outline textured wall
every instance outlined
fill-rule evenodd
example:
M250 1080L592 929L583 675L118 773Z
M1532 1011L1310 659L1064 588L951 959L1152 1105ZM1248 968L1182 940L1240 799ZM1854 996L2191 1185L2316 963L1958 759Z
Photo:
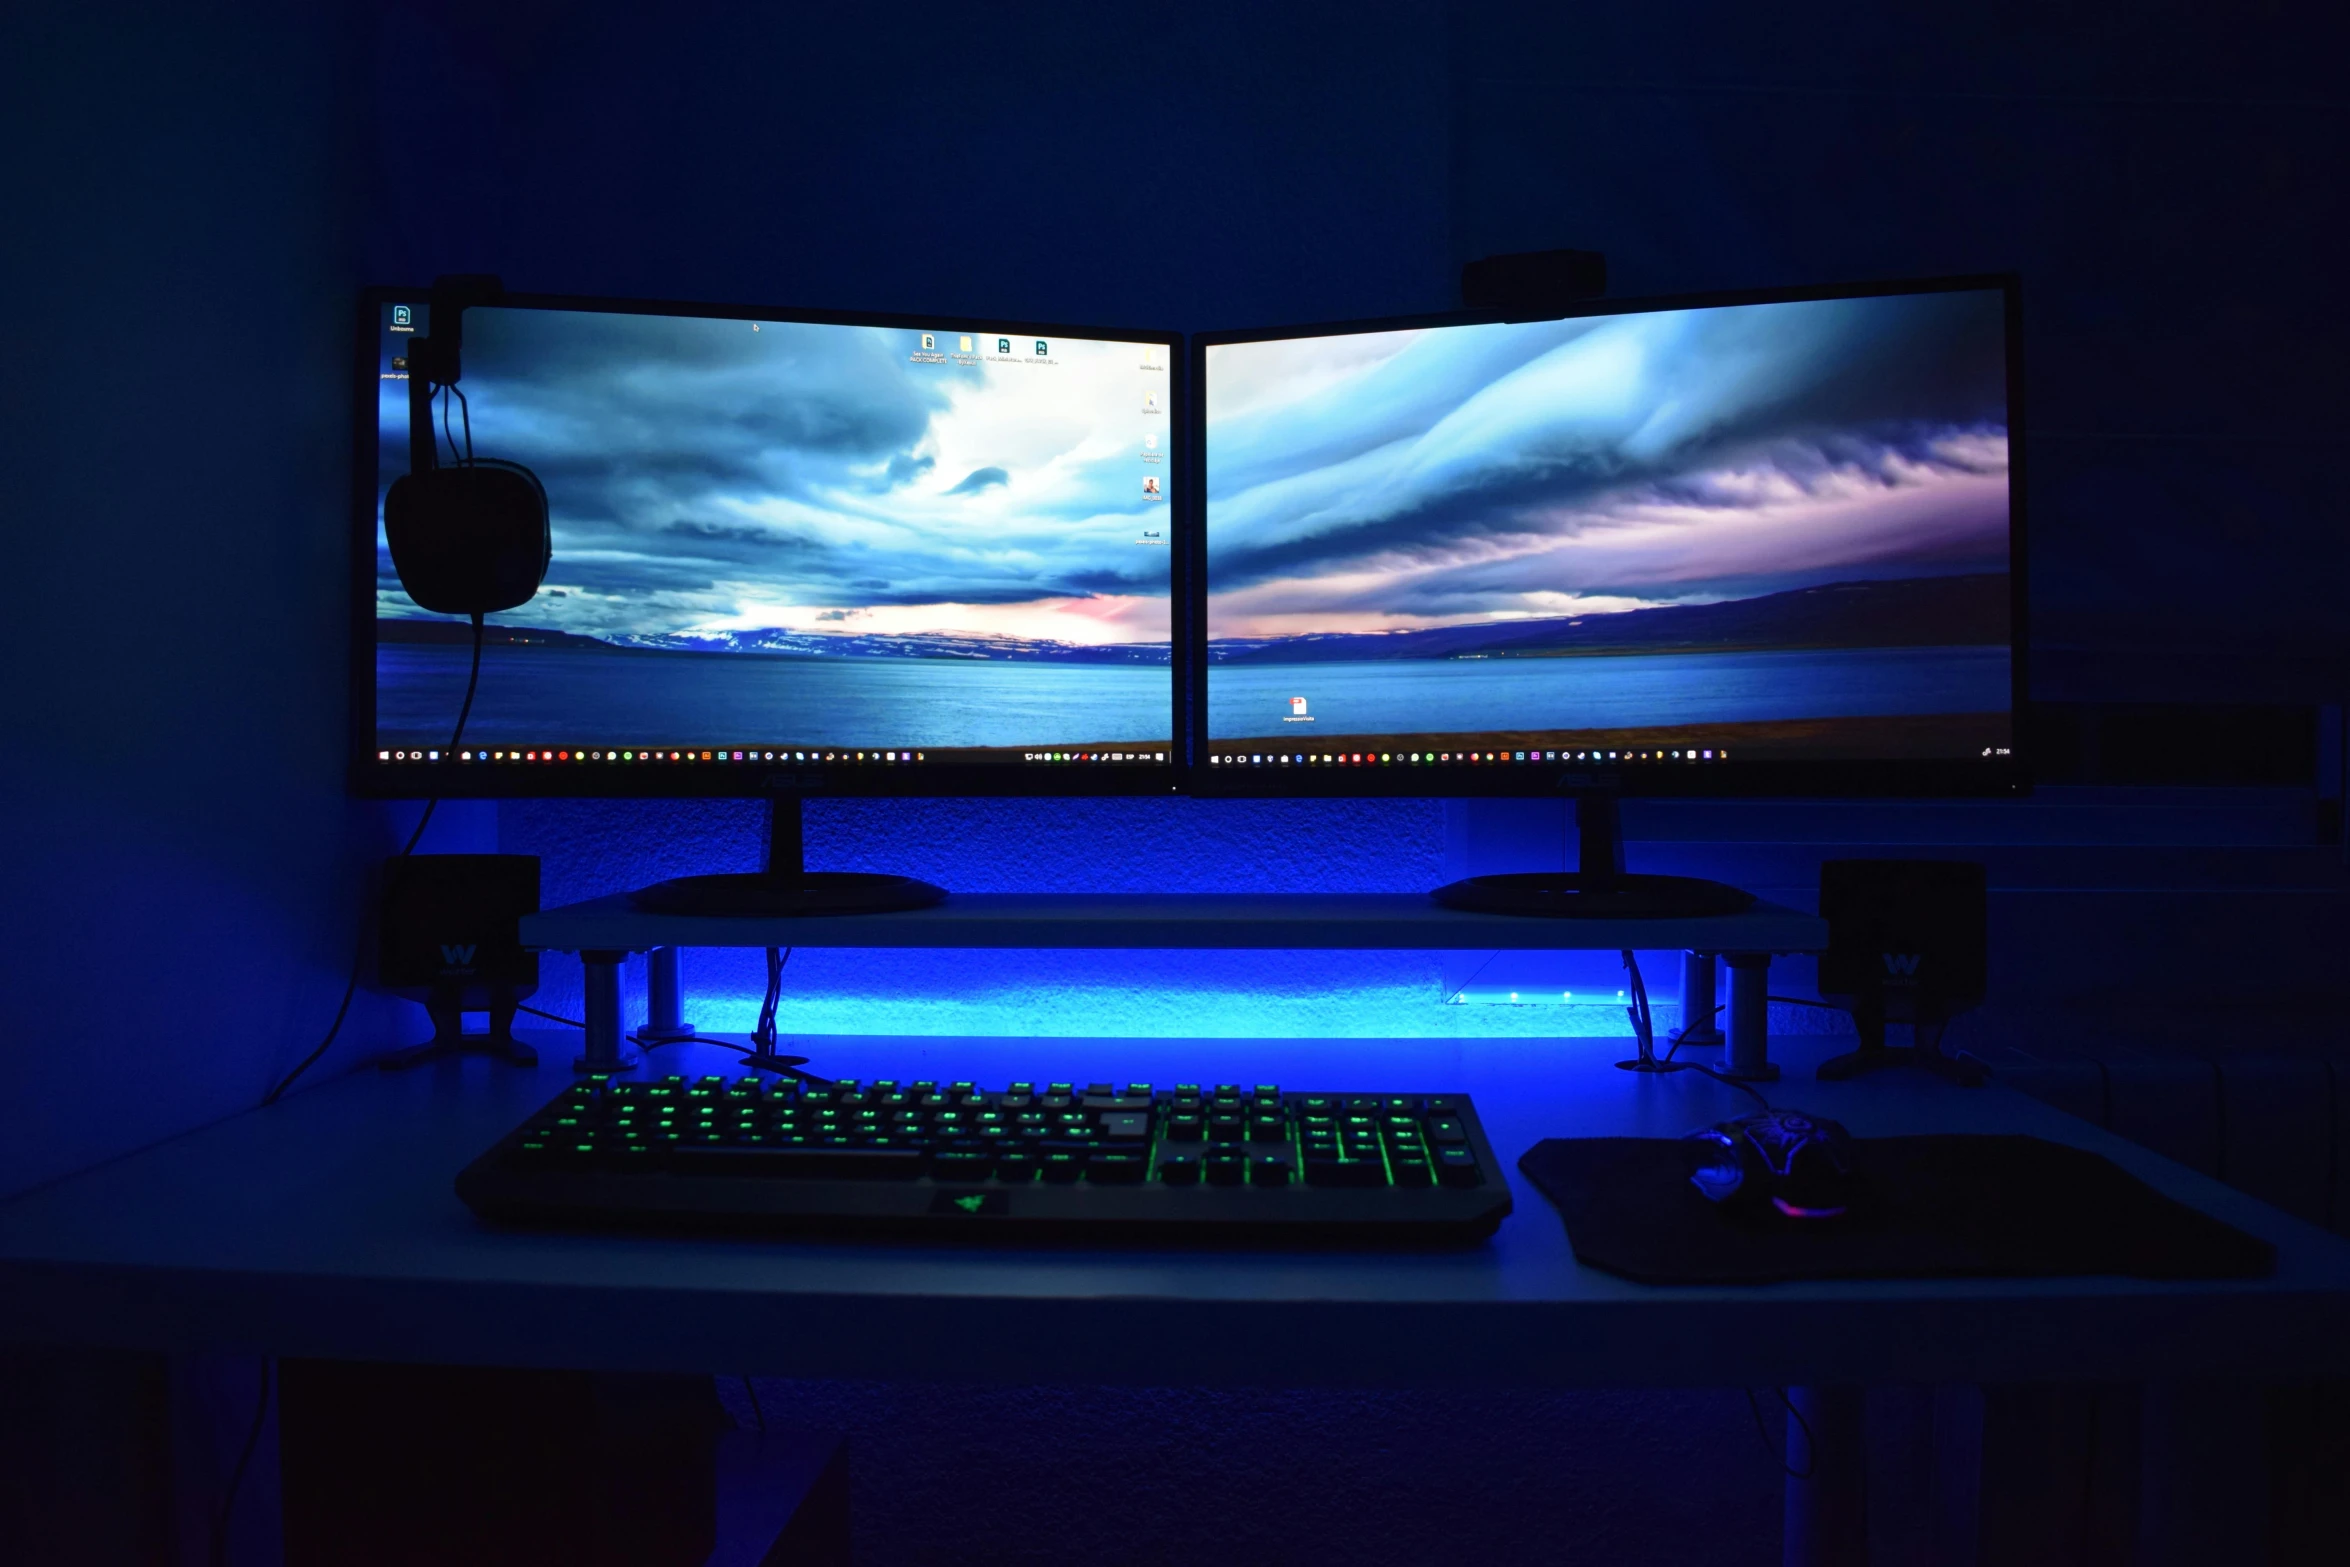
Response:
M1802 0L1762 8L1683 0L1612 6L1459 0L1451 8L1455 241L1466 255L1570 245L1604 249L1617 296L1998 270L2024 274L2027 457L2037 694L2048 700L2341 700L2350 605L2339 588L2350 560L2338 489L2340 396L2326 381L2346 350L2342 313L2328 308L2344 228L2339 10L2290 0L2234 6L2113 0L1947 7Z
M6 739L0 742L0 931L0 1193L83 1167L246 1107L331 1016L352 952L365 865L386 831L381 815L344 797L349 317L355 280L348 240L351 43L340 8L259 1L233 8L236 27L165 4L13 5L0 9L0 291L8 322L0 369L0 667L8 682ZM91 1093L93 1071L120 1091Z

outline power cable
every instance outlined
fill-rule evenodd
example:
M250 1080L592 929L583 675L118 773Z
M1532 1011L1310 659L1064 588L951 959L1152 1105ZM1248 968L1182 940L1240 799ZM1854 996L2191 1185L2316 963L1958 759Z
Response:
M1772 1108L1764 1095L1750 1083L1723 1073L1711 1067L1694 1061L1680 1064L1707 1077L1736 1089L1750 1096L1765 1110Z
M1781 1443L1774 1443L1769 1436L1760 1405L1752 1388L1743 1388L1753 1417L1758 1437L1789 1477L1807 1481L1813 1478L1817 1469L1816 1441L1811 1429L1782 1387L1773 1389L1789 1416L1802 1432L1806 1455L1805 1467L1799 1471L1791 1465Z
M373 928L371 917L363 911L345 989L331 1024L316 1047L265 1094L261 1102L263 1108L275 1104L331 1047L347 1017L363 967L367 943ZM477 691L484 637L484 617L478 613L472 615L472 645L469 676L462 707L446 751L454 753L463 735ZM415 827L396 857L405 858L415 851L439 803L437 796L428 799Z
M229 1533L238 1493L259 1441L271 1403L273 1363L266 1356L262 1360L255 1414L213 1524L209 1556L210 1567L225 1567L228 1557Z
M765 948L766 986L757 1023L751 1036L760 1053L773 1056L776 1036L775 1020L779 1004L782 975L793 949L772 947Z

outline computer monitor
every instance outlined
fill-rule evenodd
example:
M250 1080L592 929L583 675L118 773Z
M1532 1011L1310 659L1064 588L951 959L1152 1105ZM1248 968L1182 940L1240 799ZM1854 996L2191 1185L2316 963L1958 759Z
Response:
M472 631L464 617L425 613L403 590L383 533L383 497L409 465L408 345L431 332L431 290L373 291L363 305L354 780L371 795L715 795L1159 793L1182 775L1171 613L1179 566L1172 543L1184 458L1178 335L977 321L510 295L464 311L460 395L436 402L445 464L473 454L527 465L544 484L552 530L552 564L530 602L487 618L479 681L463 736L449 743L467 684Z
M2016 283L2003 277L1594 304L1548 320L1463 315L1195 338L1202 479L1198 790L1241 795L1661 795L2017 792L2027 784L2017 726L2025 692Z

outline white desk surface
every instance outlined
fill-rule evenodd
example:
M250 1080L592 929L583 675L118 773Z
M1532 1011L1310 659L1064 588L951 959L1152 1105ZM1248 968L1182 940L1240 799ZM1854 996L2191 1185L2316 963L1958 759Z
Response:
M1771 1097L1841 1118L1859 1135L1939 1130L2024 1131L2100 1150L2162 1190L2276 1243L2280 1266L2268 1280L2165 1284L2125 1279L1858 1281L1699 1289L1643 1287L1576 1264L1554 1211L1513 1169L1523 1149L1548 1135L1671 1135L1742 1110L1743 1096L1692 1073L1644 1078L1612 1069L1621 1041L971 1039L839 1037L802 1040L823 1070L866 1078L1273 1080L1291 1088L1470 1092L1513 1179L1516 1210L1489 1244L1453 1253L1315 1253L970 1246L500 1230L478 1223L450 1191L456 1171L567 1082L577 1035L549 1031L535 1073L471 1060L403 1075L358 1072L0 1204L0 1339L434 1362L868 1378L1114 1383L1695 1385L2350 1373L2350 1244L2006 1089L1964 1091L1906 1072L1835 1085L1811 1081L1803 1041L1774 1042L1791 1071ZM670 1071L706 1072L733 1058L694 1045L655 1052Z

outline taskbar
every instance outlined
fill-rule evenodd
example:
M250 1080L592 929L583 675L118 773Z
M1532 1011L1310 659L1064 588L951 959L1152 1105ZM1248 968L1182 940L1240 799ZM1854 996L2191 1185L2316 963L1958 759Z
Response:
M1170 753L1167 748L1130 742L1062 749L987 747L820 749L753 748L508 746L441 748L378 748L374 757L379 764L508 768L577 765L637 767L804 764L885 766L1168 764Z
M1699 764L1727 762L1732 754L1725 748L1691 745L1637 749L1564 750L1552 749L1428 751L1346 751L1248 750L1212 751L1208 760L1213 767L1298 767L1429 766L1486 767L1572 763L1621 765L1642 763Z

